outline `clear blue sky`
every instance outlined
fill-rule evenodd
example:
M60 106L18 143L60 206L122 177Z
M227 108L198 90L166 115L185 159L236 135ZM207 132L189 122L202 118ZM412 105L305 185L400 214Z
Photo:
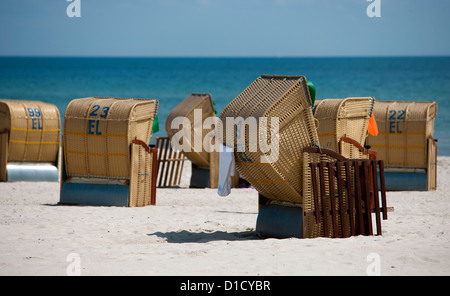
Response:
M66 8L71 3L64 0L0 0L0 56L187 56L347 56L450 55L450 0L381 0L381 18L369 18L366 13L367 0L127 0L81 0L81 18L68 18Z

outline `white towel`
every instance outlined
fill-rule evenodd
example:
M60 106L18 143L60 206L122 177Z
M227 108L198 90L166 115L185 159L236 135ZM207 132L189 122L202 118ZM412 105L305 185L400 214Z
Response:
M235 176L235 166L234 151L232 148L225 146L221 144L219 157L220 155L219 169L218 196L227 196L230 194L232 182L231 176Z

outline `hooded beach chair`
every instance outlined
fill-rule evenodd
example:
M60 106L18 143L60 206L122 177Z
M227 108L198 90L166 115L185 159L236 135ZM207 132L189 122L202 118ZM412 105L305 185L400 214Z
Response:
M372 160L360 158L356 161L346 157L333 150L322 148L316 128L318 120L313 117L311 101L306 78L302 76L261 75L224 108L220 118L223 122L228 118L255 118L259 129L262 122L268 123L267 134L268 142L278 142L274 150L250 149L253 144L250 140L249 127L244 125L236 128L225 128L221 140L224 145L234 143L236 168L241 176L249 182L257 190L260 197L260 209L257 220L256 231L265 237L343 237L360 234L371 234L371 212L385 211L385 203L372 210L367 199L367 193L370 199L370 187L361 185L369 182L369 165L378 169L379 165ZM364 228L357 227L353 229L347 227L351 221L360 224L359 213L364 214L362 222ZM245 149L240 149L236 143L245 130ZM340 169L343 162L349 173L343 176L344 171L332 170L338 164ZM370 114L372 99L362 99L369 107L366 113ZM278 132L270 123L278 118ZM337 133L335 125L329 133ZM379 206L378 189L375 195ZM381 224L376 224L380 227L377 233L381 234ZM335 149L339 140L335 139ZM380 170L382 175L382 160ZM353 186L358 184L358 190Z
M386 184L386 190L424 191L436 189L437 185L437 140L433 139L434 129L434 122L437 115L438 106L436 102L383 101L377 101L374 106L374 114L377 122L379 133L377 136L369 136L367 142L377 154L378 159L383 159L385 164Z
M186 133L181 137L176 140L179 145L183 147L182 152L192 162L192 171L190 187L195 188L217 188L219 175L219 151L207 152L214 150L210 147L206 147L203 145L215 145L214 131L215 125L204 126L206 118L215 118L216 114L213 100L210 94L206 94L192 93L170 112L166 120L166 130L169 140L173 142L173 138L183 134L183 128ZM188 128L183 124L175 124L174 120L178 118L186 118L190 126ZM239 176L235 176L234 183L237 185L239 181Z
M361 153L360 147L364 147L366 141L368 134L369 121L373 111L375 99L371 97L352 97L344 99L326 99L316 101L313 110L314 117L318 122L317 132L321 146L332 150L339 153L346 158L369 158L369 150L364 154L364 148Z
M130 207L154 205L156 200L157 151L148 146L152 133L152 124L158 110L158 101L150 99L108 98L90 97L71 101L66 110L64 119L63 142L64 169L60 200L60 204L80 204L106 206L121 206Z
M370 124L373 114L373 108L375 100L373 97L352 97L344 99L325 99L316 102L313 108L314 117L318 120L318 126L317 130L321 147L329 149L338 153L346 158L355 159L364 158L376 160L376 151L367 148L366 143L367 138L370 132ZM375 190L372 181L372 167L370 167L370 180L369 184L371 193ZM374 205L373 194L371 194L371 200L372 208ZM371 132L376 134L376 131Z
M60 133L60 114L58 108L52 104L37 101L15 100L6 100L0 99L0 181L40 181L59 182L59 172L58 167L59 163Z

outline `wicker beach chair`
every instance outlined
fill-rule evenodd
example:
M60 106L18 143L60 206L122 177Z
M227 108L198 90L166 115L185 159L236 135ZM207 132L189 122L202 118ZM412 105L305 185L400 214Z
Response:
M0 99L0 181L44 181L59 182L58 160L60 144L60 114L58 108L52 104L37 101L15 100L6 100Z
M377 101L374 106L374 113L377 123L379 131L378 137L369 136L366 143L377 152L377 157L384 160L386 169L386 190L416 190L420 191L433 190L437 188L437 140L433 138L434 134L434 122L437 115L438 106L436 102L384 101Z
M206 147L203 145L215 145L215 139L213 135L215 126L204 127L204 123L207 118L216 118L214 103L210 94L206 94L192 93L170 112L166 120L166 130L168 137L171 141L176 134L181 132L184 127L183 125L178 126L174 126L173 122L176 118L181 117L186 118L190 124L190 136L178 140L184 142L179 144L189 148L182 151L192 164L192 171L190 187L199 188L218 188L219 166L219 151L207 152L213 150L212 147ZM234 187L239 183L239 177L237 174L233 179Z
M259 149L255 152L251 152L249 139L250 135L248 125L244 126L246 147L243 153L236 152L236 168L242 177L253 185L258 192L267 198L277 200L279 199L297 203L302 201L302 174L301 170L302 164L302 149L320 142L315 128L315 124L311 109L311 103L305 77L301 76L275 76L263 75L250 84L247 88L225 107L219 118L225 123L228 118L241 117L245 119L252 117L257 118L267 118L268 125L271 126L271 118L279 117L279 134L275 136L279 139L279 159L275 162L261 162L261 157L270 160L271 151L264 153ZM224 129L223 140L224 146L228 142L237 143L238 133L233 129ZM268 138L275 137L268 129Z
M343 99L327 99L316 102L313 110L314 116L318 121L318 126L317 130L321 147L331 149L346 158L355 159L364 158L376 160L376 151L366 148L365 144L368 134L369 121L372 115L375 99L371 97L354 97ZM372 174L372 167L369 168L370 174L369 183L371 195L371 199L372 208L374 205L374 188Z
M67 107L64 120L63 143L64 167L60 203L65 204L80 204L135 207L155 204L156 197L157 151L148 146L152 132L152 124L158 109L158 100L118 98L107 98L91 97L71 101Z
M315 191L312 184L317 184L318 188L334 186L337 198L346 204L350 204L348 194L339 190L337 176L333 179L328 175L311 173L311 165L316 162L328 166L334 165L338 161L349 161L349 171L346 183L350 185L369 182L370 176L355 174L354 166L360 163L351 161L337 152L329 149L322 149L316 127L317 120L313 116L309 91L305 76L291 76L263 75L258 78L224 108L220 118L224 123L228 118L235 119L240 117L244 119L257 118L259 135L261 136L260 124L267 121L269 126L278 117L279 127L278 131L272 127L267 129L268 141L278 141L278 158L274 161L272 151L249 149L255 144L250 141L250 128L248 124L237 128L224 128L222 140L224 145L234 143L237 171L258 191L260 198L260 208L257 224L257 232L264 236L279 237L314 237L321 236L330 237L347 236L348 232L341 221L349 218L344 215L332 216L337 220L330 219L333 232L322 226L328 224L326 219L328 210L318 217L314 211L323 205L317 199L318 195L334 203L334 198L330 198L330 191ZM334 148L338 150L339 138L336 133L341 133L341 123L334 123L328 128L325 120L319 123L333 135ZM361 117L366 121L371 110L372 98L353 100L362 104L365 112ZM245 130L245 149L242 153L237 145L240 135ZM342 101L332 101L338 108L333 108L332 113L343 112ZM351 235L371 233L368 226L359 232L355 230ZM364 207L370 209L369 201L364 200ZM361 141L361 131L353 137ZM345 207L346 212L353 213L352 207ZM361 159L366 165L370 165L369 160ZM365 188L370 195L370 189L367 185ZM364 130L363 124L359 129ZM332 207L327 208L330 212ZM335 230L340 227L340 231Z
M335 151L348 158L365 158L369 156L360 151L359 147L364 147L367 135L369 120L372 114L373 107L375 100L371 97L353 97L355 98L337 99L327 99L316 101L313 110L314 118L318 119L318 125L317 132L321 146Z

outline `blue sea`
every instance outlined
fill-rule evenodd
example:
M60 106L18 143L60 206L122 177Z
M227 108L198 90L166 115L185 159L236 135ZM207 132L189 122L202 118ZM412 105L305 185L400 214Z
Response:
M161 130L152 137L165 136L165 119L172 109L191 93L210 93L215 101L218 113L254 80L262 74L295 75L303 75L316 86L316 99L335 98L342 98L354 96L371 96L379 100L436 101L438 105L438 113L435 124L435 136L438 140L438 154L450 156L450 57L340 58L42 58L0 57L0 98L35 100L39 100L55 104L60 109L62 119L66 108L71 99L93 96L102 96L152 98L160 100L159 118Z

